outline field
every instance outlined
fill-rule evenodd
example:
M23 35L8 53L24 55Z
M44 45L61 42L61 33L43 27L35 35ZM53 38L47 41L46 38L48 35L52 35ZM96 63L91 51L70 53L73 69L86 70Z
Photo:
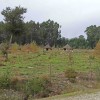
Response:
M99 61L100 59L96 58L92 59L89 58L92 56L92 51L84 50L76 50L72 52L70 56L71 56L72 61L73 62L69 61L69 57L68 52L61 50L56 50L52 51L45 51L44 53L41 51L37 53L31 53L31 52L29 53L25 52L9 54L9 60L7 62L3 61L3 58L1 58L0 65L0 74L1 74L7 71L8 69L12 74L16 74L17 71L19 75L27 76L31 77L32 76L44 74L49 74L49 69L51 66L52 74L59 73L64 71L68 68L71 67L75 69L77 71L89 71L90 69L94 70L95 69L100 65L100 61ZM91 67L90 65L91 63Z
M55 49L48 51L43 51L41 48L39 51L34 53L32 52L21 52L21 51L13 53L10 52L8 61L4 61L6 60L2 57L2 53L0 56L0 76L6 76L8 79L7 75L13 80L14 80L13 84L15 85L19 82L17 81L23 81L22 85L26 80L33 79L36 77L41 77L46 81L44 82L52 83L52 86L47 84L47 86L45 88L44 86L46 92L47 91L46 89L47 87L50 91L51 89L50 87L54 88L52 94L49 90L49 95L44 96L42 97L50 96L58 94L73 92L81 90L85 90L89 88L98 88L100 87L99 82L95 81L98 77L99 80L100 68L100 58L93 55L93 50L73 50L73 52L64 51L61 49ZM69 84L69 86L67 83L69 82L68 80L66 81L65 73L67 69L75 70L73 71L77 72L77 78L76 80L76 76L74 81L72 80ZM12 90L15 89L13 90L19 91L23 93L18 87L13 86L13 88L12 89L12 85L9 85ZM37 92L34 88L32 92L36 92L37 95ZM56 90L59 86L60 88L56 93ZM7 87L5 88L5 86L3 83L4 88L2 89L8 89L7 88ZM78 78L81 77L82 79L82 80ZM4 80L2 81L6 83ZM56 80L54 79L55 77L56 79ZM35 87L37 86L35 85L34 85ZM58 85L56 84L59 83ZM35 93L30 93L33 94ZM71 74L73 74L72 72ZM66 87L66 83L67 85ZM65 91L64 89L65 87ZM97 74L99 75L96 75Z

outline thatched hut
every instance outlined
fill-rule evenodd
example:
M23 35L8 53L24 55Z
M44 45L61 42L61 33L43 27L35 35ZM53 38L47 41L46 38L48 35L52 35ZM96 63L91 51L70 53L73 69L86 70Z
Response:
M48 44L43 48L47 50L45 51L52 50L51 46Z
M64 46L63 49L64 50L69 50L67 51L72 50L72 46L71 48L68 44Z

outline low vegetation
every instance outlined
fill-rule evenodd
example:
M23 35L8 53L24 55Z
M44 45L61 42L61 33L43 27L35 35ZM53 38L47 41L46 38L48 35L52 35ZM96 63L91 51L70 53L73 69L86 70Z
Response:
M15 43L16 44L12 44L12 47L8 49L9 53L9 58L6 62L1 52L0 57L0 91L5 91L6 88L6 93L9 89L9 91L13 91L16 95L20 95L18 94L21 93L20 97L21 95L22 100L26 98L28 98L26 100L29 98L36 98L47 97L60 94L66 93L70 93L78 91L83 91L87 89L93 89L100 88L100 83L99 85L100 77L99 79L100 71L99 73L100 58L94 54L94 51L90 50L73 50L73 52L64 51L59 49L55 49L47 51L44 50L35 45L34 43L25 45L24 46L20 46Z

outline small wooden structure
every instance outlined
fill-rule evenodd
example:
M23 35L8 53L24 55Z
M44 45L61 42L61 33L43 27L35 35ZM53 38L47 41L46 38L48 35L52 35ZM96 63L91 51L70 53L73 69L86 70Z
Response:
M68 50L66 51L73 50L72 47L71 48L68 44L64 46L63 49L64 50Z
M45 51L52 50L51 46L48 44L43 48L47 50Z

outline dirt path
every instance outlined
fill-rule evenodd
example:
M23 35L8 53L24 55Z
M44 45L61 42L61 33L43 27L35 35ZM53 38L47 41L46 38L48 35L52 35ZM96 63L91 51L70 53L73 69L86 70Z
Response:
M100 92L95 92L97 93L88 93L90 94L86 93L88 94L83 94L75 96L65 97L66 96L62 97L58 96L59 97L54 97L42 99L38 99L41 100L100 100Z
M64 98L52 99L53 100L100 100L100 92L96 92L96 93L87 94L76 96L68 97Z

